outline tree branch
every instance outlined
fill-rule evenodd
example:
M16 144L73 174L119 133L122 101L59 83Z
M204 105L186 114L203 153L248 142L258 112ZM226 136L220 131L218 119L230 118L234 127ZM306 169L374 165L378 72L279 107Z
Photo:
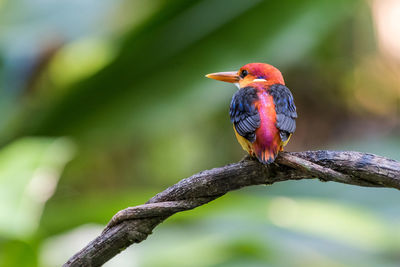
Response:
M84 248L68 260L63 266L100 266L133 243L138 243L146 239L155 227L174 213L194 208L207 203L233 190L252 185L269 184L282 181L318 178L322 181L331 181L361 186L378 187L386 187L400 189L400 162L371 154L355 152L325 151L308 151L304 152L281 152L274 163L269 165L263 165L256 161L246 158L240 162L209 170L203 171L181 181L153 197L146 204L128 208L117 213L111 220L101 235L92 241Z

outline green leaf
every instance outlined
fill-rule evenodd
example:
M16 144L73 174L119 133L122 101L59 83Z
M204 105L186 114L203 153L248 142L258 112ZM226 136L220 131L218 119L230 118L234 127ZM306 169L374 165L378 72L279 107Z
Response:
M63 138L25 138L16 141L7 146L0 151L0 235L10 238L18 238L22 239L29 238L36 230L41 216L43 207L45 203L52 195L56 187L60 175L66 163L71 159L73 152L73 144L69 141Z

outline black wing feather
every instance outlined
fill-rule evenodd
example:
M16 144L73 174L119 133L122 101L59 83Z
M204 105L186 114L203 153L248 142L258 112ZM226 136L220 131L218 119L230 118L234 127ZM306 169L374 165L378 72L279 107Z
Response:
M297 115L296 108L292 94L289 89L285 86L281 84L275 84L270 87L269 92L273 99L277 116L277 120L276 125L280 132L280 136L282 141L286 141L289 137L296 129L296 121Z
M239 90L233 95L230 107L230 114L231 122L233 123L237 133L253 143L256 139L255 131L260 127L261 120L258 112L253 103L258 99L256 89L252 87L246 87Z

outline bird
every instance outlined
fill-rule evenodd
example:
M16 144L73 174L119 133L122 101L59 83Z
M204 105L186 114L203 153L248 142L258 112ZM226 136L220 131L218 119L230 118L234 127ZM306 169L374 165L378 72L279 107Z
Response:
M296 128L296 124L297 112L292 93L286 86L282 75L280 71L272 65L264 63L249 63L240 68L238 71L222 72L207 74L206 77L220 81L232 83L238 87L238 91L233 95L230 106L230 117L237 140L242 147L251 157L256 158L263 164L268 164L273 163L278 154L289 141Z

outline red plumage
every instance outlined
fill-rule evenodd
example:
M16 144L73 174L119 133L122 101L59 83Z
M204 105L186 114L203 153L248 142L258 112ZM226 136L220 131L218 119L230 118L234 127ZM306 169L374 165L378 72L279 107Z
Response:
M206 76L218 80L239 84L239 89L233 96L230 109L230 115L237 138L243 149L263 163L272 163L277 155L289 141L291 134L295 131L297 114L292 95L290 91L285 85L282 75L279 70L270 65L262 63L252 63L244 66L237 72L233 72L213 73Z
M277 154L281 148L281 140L279 135L279 131L276 126L276 114L275 107L272 96L267 93L267 88L263 88L265 87L261 85L257 94L259 98L254 104L259 112L261 121L260 126L255 132L256 136L256 140L252 145L255 156L262 162L272 162Z

